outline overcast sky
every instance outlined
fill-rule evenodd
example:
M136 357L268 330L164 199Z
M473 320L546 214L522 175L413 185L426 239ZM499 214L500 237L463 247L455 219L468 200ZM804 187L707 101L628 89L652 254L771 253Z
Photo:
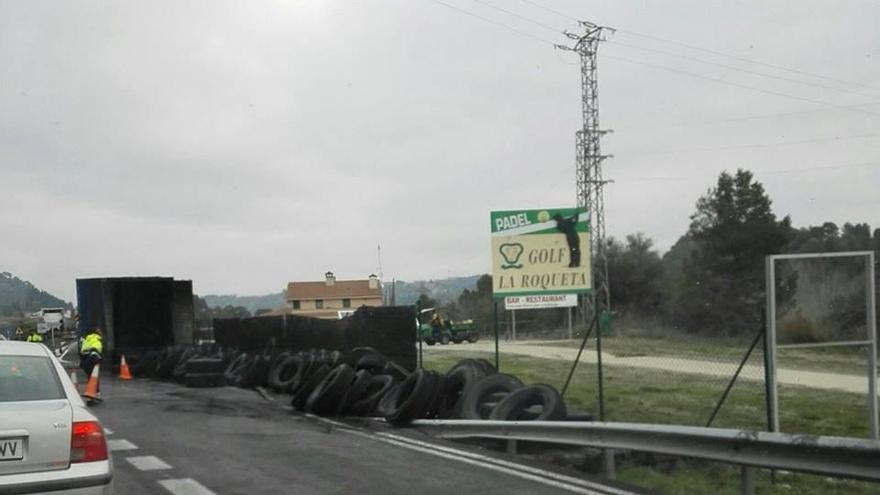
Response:
M385 279L419 280L489 271L489 210L565 206L575 203L574 133L581 125L578 58L549 44L567 41L558 31L578 29L569 16L619 28L600 49L600 122L616 132L602 140L603 151L616 157L606 162L607 233L617 237L641 230L664 251L686 230L696 200L723 171L749 167L766 186L778 215L791 214L795 225L852 221L880 227L880 8L878 1L682 1L442 0L353 0L90 2L0 0L0 267L72 301L77 276L165 275L193 280L196 292L252 294L280 291L289 280L318 279L329 268L340 278L360 278L377 271L376 245L381 244ZM739 57L729 58L685 45Z

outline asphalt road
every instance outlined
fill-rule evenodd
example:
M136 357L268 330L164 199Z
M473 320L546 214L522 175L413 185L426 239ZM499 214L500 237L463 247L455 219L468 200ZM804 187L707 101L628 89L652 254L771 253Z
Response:
M409 431L389 428L381 423L337 424L292 412L280 398L270 401L254 391L228 387L217 389L191 389L175 384L144 380L124 381L102 380L103 403L92 408L109 431L108 437L115 465L115 487L117 493L196 495L215 494L414 494L486 494L629 493L605 489L595 480L588 480L580 473L523 463L522 458L453 443L433 441Z

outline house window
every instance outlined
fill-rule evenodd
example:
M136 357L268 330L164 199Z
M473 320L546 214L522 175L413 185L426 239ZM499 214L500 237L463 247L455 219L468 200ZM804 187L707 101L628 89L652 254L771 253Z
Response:
M351 306L351 300L347 298L344 298L342 301L343 308L350 308Z
M318 299L315 301L315 305L316 309L323 309L324 307L324 303L323 299Z
M292 308L295 310L299 310L300 308L300 301L298 300L294 300L292 303Z

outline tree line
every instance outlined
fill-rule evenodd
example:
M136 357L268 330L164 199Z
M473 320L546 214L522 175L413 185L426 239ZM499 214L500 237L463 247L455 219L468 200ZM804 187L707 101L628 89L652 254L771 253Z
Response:
M794 227L789 216L779 218L774 214L770 197L750 171L739 169L735 173L721 172L715 185L696 201L689 228L667 252L661 254L649 237L642 233L632 233L622 240L609 237L606 242L611 302L616 319L635 318L684 332L715 336L753 335L760 327L765 299L765 256L772 254L874 250L880 259L880 228L873 230L867 223L845 223L842 227L830 222L818 226ZM835 322L843 328L857 328L864 323L864 294L857 291L821 294L830 272L841 278L839 286L844 288L863 269L850 260L847 268L830 263L798 266L796 262L781 271L777 279L779 316L799 334L792 338L796 341L821 340L822 319ZM493 319L492 280L490 275L482 275L473 290L466 289L447 310L452 316L474 318L483 328L490 329ZM534 310L529 312L539 325L555 329L565 324L565 312L557 310ZM801 308L820 301L829 308L820 315L805 315ZM796 305L799 310L788 313Z

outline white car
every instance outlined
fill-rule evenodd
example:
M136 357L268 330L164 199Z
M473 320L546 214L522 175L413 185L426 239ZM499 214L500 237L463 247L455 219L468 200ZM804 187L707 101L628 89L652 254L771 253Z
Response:
M54 495L105 495L113 493L112 484L113 465L103 429L95 416L90 413L58 359L43 344L3 341L0 345L0 494L28 494L49 492Z

